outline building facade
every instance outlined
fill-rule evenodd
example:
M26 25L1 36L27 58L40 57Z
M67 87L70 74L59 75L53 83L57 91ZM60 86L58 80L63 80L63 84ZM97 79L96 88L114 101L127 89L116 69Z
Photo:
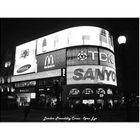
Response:
M32 104L37 107L54 107L59 108L60 104L64 108L73 108L77 106L90 106L94 107L96 103L97 104L105 105L112 102L116 94L117 84L116 72L115 57L113 41L113 37L111 35L107 30L100 28L92 26L79 26L77 27L69 28L37 39L18 46L16 48L15 60L14 71L11 81L14 86L15 91L14 92L17 97L17 101L19 106L23 106L27 104Z

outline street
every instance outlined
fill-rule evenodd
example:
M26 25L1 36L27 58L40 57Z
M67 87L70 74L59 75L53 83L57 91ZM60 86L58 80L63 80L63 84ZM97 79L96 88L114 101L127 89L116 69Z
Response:
M100 110L96 111L93 113L88 113L84 114L78 113L73 114L72 112L66 113L65 114L62 118L59 113L52 111L43 110L31 109L28 115L26 120L24 120L24 110L22 109L14 109L12 110L2 110L1 113L1 122L127 122L127 114L125 110ZM131 121L136 122L138 121L138 115L136 110L134 110L130 113L132 114L128 117L130 117Z

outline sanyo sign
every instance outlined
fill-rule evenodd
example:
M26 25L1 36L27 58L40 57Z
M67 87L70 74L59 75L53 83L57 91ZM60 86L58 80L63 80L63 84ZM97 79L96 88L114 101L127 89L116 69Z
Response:
M115 70L112 68L104 66L96 66L98 65L94 66L89 65L83 66L83 65L81 66L71 66L67 68L67 84L106 84L115 85L115 86L117 85L116 74Z

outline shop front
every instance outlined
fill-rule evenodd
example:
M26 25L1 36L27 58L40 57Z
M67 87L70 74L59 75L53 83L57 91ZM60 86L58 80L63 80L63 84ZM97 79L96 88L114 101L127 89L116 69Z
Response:
M17 102L19 107L22 106L26 106L33 105L35 101L36 97L36 93L35 89L36 81L27 81L25 82L21 82L15 83L15 93L17 98Z
M115 59L114 51L111 50L111 49L100 46L99 47L94 45L93 46L89 45L85 45L87 46L78 46L72 47L67 49L67 63L66 74L67 94L66 101L70 108L75 108L80 107L80 109L87 110L87 108L89 108L93 110L98 109L108 108L112 108L113 97L117 86L116 70Z
M37 93L37 103L39 108L42 108L52 110L59 110L60 104L62 97L62 88L63 90L62 83L62 77L52 77L54 78L40 79L38 80Z

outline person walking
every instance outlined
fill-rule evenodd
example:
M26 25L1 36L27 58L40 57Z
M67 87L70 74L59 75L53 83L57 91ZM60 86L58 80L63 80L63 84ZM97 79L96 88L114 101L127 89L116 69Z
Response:
M29 104L25 104L24 113L24 121L27 121L27 118L30 111L30 105Z

